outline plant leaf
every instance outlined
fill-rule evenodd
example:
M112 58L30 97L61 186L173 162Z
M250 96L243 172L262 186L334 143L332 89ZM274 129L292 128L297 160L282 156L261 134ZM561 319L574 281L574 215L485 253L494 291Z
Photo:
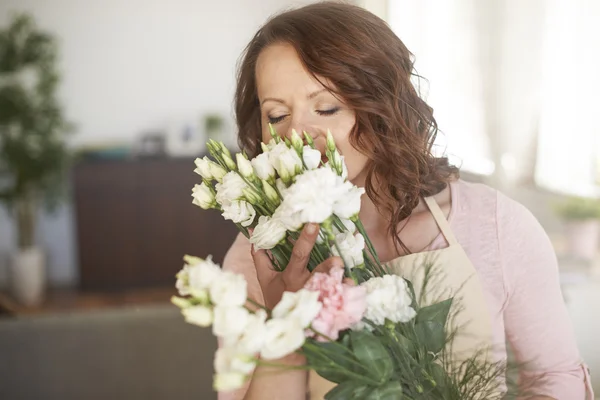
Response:
M349 380L349 376L343 371L354 372L359 362L347 347L343 347L333 343L327 342L321 342L313 341L313 345L310 349L305 347L303 351L307 358L308 364L322 377L334 383L341 383ZM311 348L314 346L318 347L318 349Z
M415 332L426 348L428 352L439 353L446 344L446 332L443 324L436 321L423 321L415 325Z
M368 388L363 384L354 380L346 381L342 382L325 394L324 399L327 400L345 400L350 399L356 397L357 393L364 393Z
M392 374L393 368L393 363L389 353L379 339L370 332L362 331L352 331L350 334L353 353L360 362L365 368L367 374L372 378L379 382L386 382Z
M450 309L452 305L453 298L451 298L441 302L424 307L419 310L416 319L416 323L427 321L432 321L440 323L443 326L445 326L447 321Z
M391 381L380 387L376 388L367 395L364 399L369 400L398 400L403 398L403 392L402 387L399 381Z

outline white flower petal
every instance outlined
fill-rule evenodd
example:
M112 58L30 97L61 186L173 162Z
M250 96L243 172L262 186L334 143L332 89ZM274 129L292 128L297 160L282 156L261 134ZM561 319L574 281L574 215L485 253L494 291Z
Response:
M256 249L271 249L277 245L281 241L285 238L287 232L285 227L278 218L270 218L266 216L260 216L257 224L249 240L254 245Z
M302 289L296 292L284 292L282 298L278 304L273 308L272 313L273 318L296 319L303 328L308 327L321 310L322 305L318 300L320 292L310 291L306 289Z
M213 326L213 335L230 340L236 341L244 331L249 321L249 311L242 307L234 307L216 306L213 311L214 315Z
M267 332L265 340L265 345L261 352L261 357L266 360L273 360L278 359L290 354L298 349L303 345L305 340L304 329L300 324L297 319L272 319L267 322Z
M223 271L212 283L209 289L211 301L216 305L221 306L235 307L236 306L243 306L247 300L247 283L243 275L233 273L229 271Z
M213 313L210 307L199 305L189 307L182 309L182 313L185 319L188 323L197 325L203 327L207 327L211 325L213 320Z
M247 227L251 225L255 219L256 213L255 209L249 202L242 200L234 200L228 205L223 205L223 211L222 216L227 220L231 220L232 222L241 224L243 227Z
M321 152L309 146L304 146L303 149L302 155L304 163L307 169L311 170L316 169L319 165L321 161Z

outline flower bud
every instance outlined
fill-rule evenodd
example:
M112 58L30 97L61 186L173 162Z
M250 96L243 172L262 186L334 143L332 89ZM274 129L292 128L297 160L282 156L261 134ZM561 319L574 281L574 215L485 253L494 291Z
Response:
M239 153L236 154L237 166L238 170L243 177L249 178L253 176L254 176L254 172L253 167L251 163L243 154Z
M313 138L305 131L303 131L303 134L307 144L312 148L314 149L315 147Z
M211 180L214 178L210 170L210 164L211 162L207 156L206 156L201 159L202 158L196 158L194 162L197 168L193 171L196 173L201 176L204 180Z
M336 147L334 139L329 129L327 131L327 149L332 152L336 150Z
M203 182L201 185L195 185L192 191L193 203L194 204L206 210L207 209L213 208L216 206L216 202L215 195L212 189Z
M276 204L280 204L280 199L278 194L276 190L265 180L263 178L262 182L263 188L265 194L268 199Z
M231 157L231 156L232 155L223 153L222 156L224 161L226 165L231 171L235 171L237 170L237 166L236 164Z
M295 129L292 129L291 142L291 143L294 148L299 154L300 156L302 153L303 143L302 139L298 134Z

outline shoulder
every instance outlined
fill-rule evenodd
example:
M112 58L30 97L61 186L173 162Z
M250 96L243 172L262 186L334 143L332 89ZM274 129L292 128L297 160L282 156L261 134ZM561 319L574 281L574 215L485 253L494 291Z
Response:
M453 196L453 202L456 202L456 212L457 218L465 218L479 220L478 223L495 224L504 228L515 229L527 225L532 225L539 226L539 224L531 212L523 205L502 192L487 185L479 183L472 183L461 180L452 183Z

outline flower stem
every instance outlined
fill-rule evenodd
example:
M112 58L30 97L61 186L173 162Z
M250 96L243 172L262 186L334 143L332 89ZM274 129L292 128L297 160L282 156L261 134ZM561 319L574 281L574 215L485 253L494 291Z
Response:
M250 298L247 298L247 302L248 302L253 305L257 307L266 311L270 311L266 306L262 305L255 301Z

